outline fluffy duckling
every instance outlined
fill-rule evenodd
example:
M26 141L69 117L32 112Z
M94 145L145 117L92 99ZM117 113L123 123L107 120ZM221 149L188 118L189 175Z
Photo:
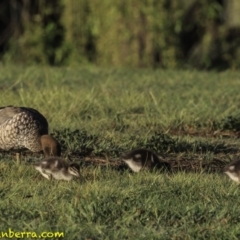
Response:
M238 183L240 182L240 160L236 160L232 162L231 163L224 167L224 173L228 175L232 180Z
M48 134L48 123L45 117L40 113L36 110L32 108L22 107L7 106L5 107L0 107L0 149L5 150L10 150L15 149L20 150L26 148L33 152L38 152L43 151L45 156L61 156L61 149L60 145L57 140Z
M138 172L143 169L153 170L154 168L159 169L163 169L170 170L170 164L166 162L160 160L158 156L152 151L147 149L139 148L140 149L135 149L131 151L124 153L121 157L124 162L135 172Z
M59 180L63 180L70 181L75 176L79 178L80 178L80 168L79 164L75 163L70 163L70 164L63 159L59 157L49 157L44 159L44 160L40 162L35 164L35 169L39 171L43 176L49 180L53 178Z

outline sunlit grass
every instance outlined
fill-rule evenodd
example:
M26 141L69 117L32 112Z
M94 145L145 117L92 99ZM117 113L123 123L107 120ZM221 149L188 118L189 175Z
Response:
M113 158L118 161L120 151L140 146L149 146L173 162L179 163L179 172L176 168L174 173L155 173L141 172L135 175L129 171L118 171L110 166L84 166L81 171L82 181L75 180L69 183L62 181L47 181L33 168L32 161L23 162L18 165L11 156L3 156L0 162L0 226L2 231L12 228L16 231L64 231L67 239L239 239L238 223L240 214L239 205L239 187L220 171L207 174L201 165L210 162L215 158L219 159L224 163L230 161L235 155L239 155L239 141L233 128L229 130L230 134L225 136L213 134L221 129L222 120L230 121L228 116L239 116L240 96L238 92L240 85L238 72L211 73L192 71L174 71L124 70L89 68L72 69L68 68L10 67L0 66L0 98L1 106L11 105L26 106L36 108L48 119L51 131L59 131L58 140L65 140L63 157L75 151L78 153L88 148L92 148L91 157L100 156L106 160ZM196 173L187 173L181 170L181 160L190 165L199 161ZM74 134L73 139L67 140L61 136L66 128L80 130L80 135ZM196 135L188 134L187 130L198 131ZM74 160L80 161L80 156L75 156Z
M80 183L76 181L69 182L59 181L49 181L45 179L29 164L23 164L19 165L12 162L3 166L8 166L1 178L1 230L11 228L17 231L64 231L67 239L75 239L76 233L80 234L80 239L92 238L103 239L128 238L132 239L136 238L141 239L149 238L166 239L184 239L201 238L201 234L207 237L224 235L228 240L228 234L236 240L238 235L237 225L240 212L238 207L239 187L231 182L227 177L220 174L188 173L180 172L173 174L163 174L142 172L138 174L134 174L128 171L122 173L115 171L110 168L105 169L92 167L82 169L82 174L85 179Z
M155 130L168 129L179 125L188 124L196 125L203 124L210 126L213 121L218 121L229 115L239 114L239 99L238 88L240 84L237 77L237 73L211 73L171 71L151 71L143 70L139 71L129 70L74 69L29 68L14 70L12 76L10 72L14 69L2 67L0 76L1 92L0 100L2 105L9 105L9 104L30 106L39 109L49 120L51 128L60 128L67 127L76 128L83 127L93 131L100 132L104 129L107 133L112 134L112 125L119 122L128 126L134 130L140 128L144 131L151 132Z

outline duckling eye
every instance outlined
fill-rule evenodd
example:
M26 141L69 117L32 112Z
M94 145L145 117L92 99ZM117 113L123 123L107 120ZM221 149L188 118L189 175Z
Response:
M135 154L134 157L135 160L139 160L140 162L141 158L141 154Z
M229 170L234 170L235 168L235 166L231 166L230 165Z

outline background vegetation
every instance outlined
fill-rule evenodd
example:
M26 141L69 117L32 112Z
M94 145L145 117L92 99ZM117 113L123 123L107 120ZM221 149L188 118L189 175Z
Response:
M204 0L200 1L192 0L164 0L160 1L146 0L117 1L105 0L80 1L66 0L55 1L39 0L32 1L28 0L3 0L0 4L0 32L1 36L0 47L1 57L4 62L13 61L19 63L40 63L54 65L66 65L91 64L101 66L132 67L177 68L188 67L202 69L216 69L239 68L240 64L239 44L240 22L239 12L240 4L238 0Z
M7 231L9 227L14 231L34 231L38 233L45 231L65 231L65 239L222 239L239 239L239 187L222 173L222 167L239 155L239 131L240 127L239 104L239 72L224 72L218 73L208 72L165 70L123 70L95 68L1 67L0 84L0 101L2 105L21 105L35 108L45 115L49 122L52 134L61 142L63 149L63 156L81 164L82 180L68 183L61 181L50 182L42 177L33 167L33 163L42 157L38 154L21 153L22 164L17 164L13 153L0 152L0 197L0 225L1 231ZM125 168L119 157L122 151L128 150L136 147L146 147L154 150L172 165L173 173L142 172L135 174Z

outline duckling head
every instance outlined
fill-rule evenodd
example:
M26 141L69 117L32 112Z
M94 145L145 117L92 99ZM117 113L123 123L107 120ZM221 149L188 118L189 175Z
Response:
M143 169L153 170L154 168L159 169L166 170L170 170L171 168L170 164L164 161L160 160L158 156L152 151L147 149L143 149L139 148L141 149L135 149L129 152L124 153L121 157L124 162L135 172L138 172Z
M142 161L142 156L139 154L137 154L132 157L127 157L126 155L125 159L123 156L122 158L125 163L133 170L131 171L138 172L142 169L143 166Z
M77 177L80 178L80 168L79 164L75 163L70 163L68 168L68 172L72 175Z
M224 173L228 175L230 179L238 183L240 182L240 160L236 161L235 161L228 165L224 168Z

